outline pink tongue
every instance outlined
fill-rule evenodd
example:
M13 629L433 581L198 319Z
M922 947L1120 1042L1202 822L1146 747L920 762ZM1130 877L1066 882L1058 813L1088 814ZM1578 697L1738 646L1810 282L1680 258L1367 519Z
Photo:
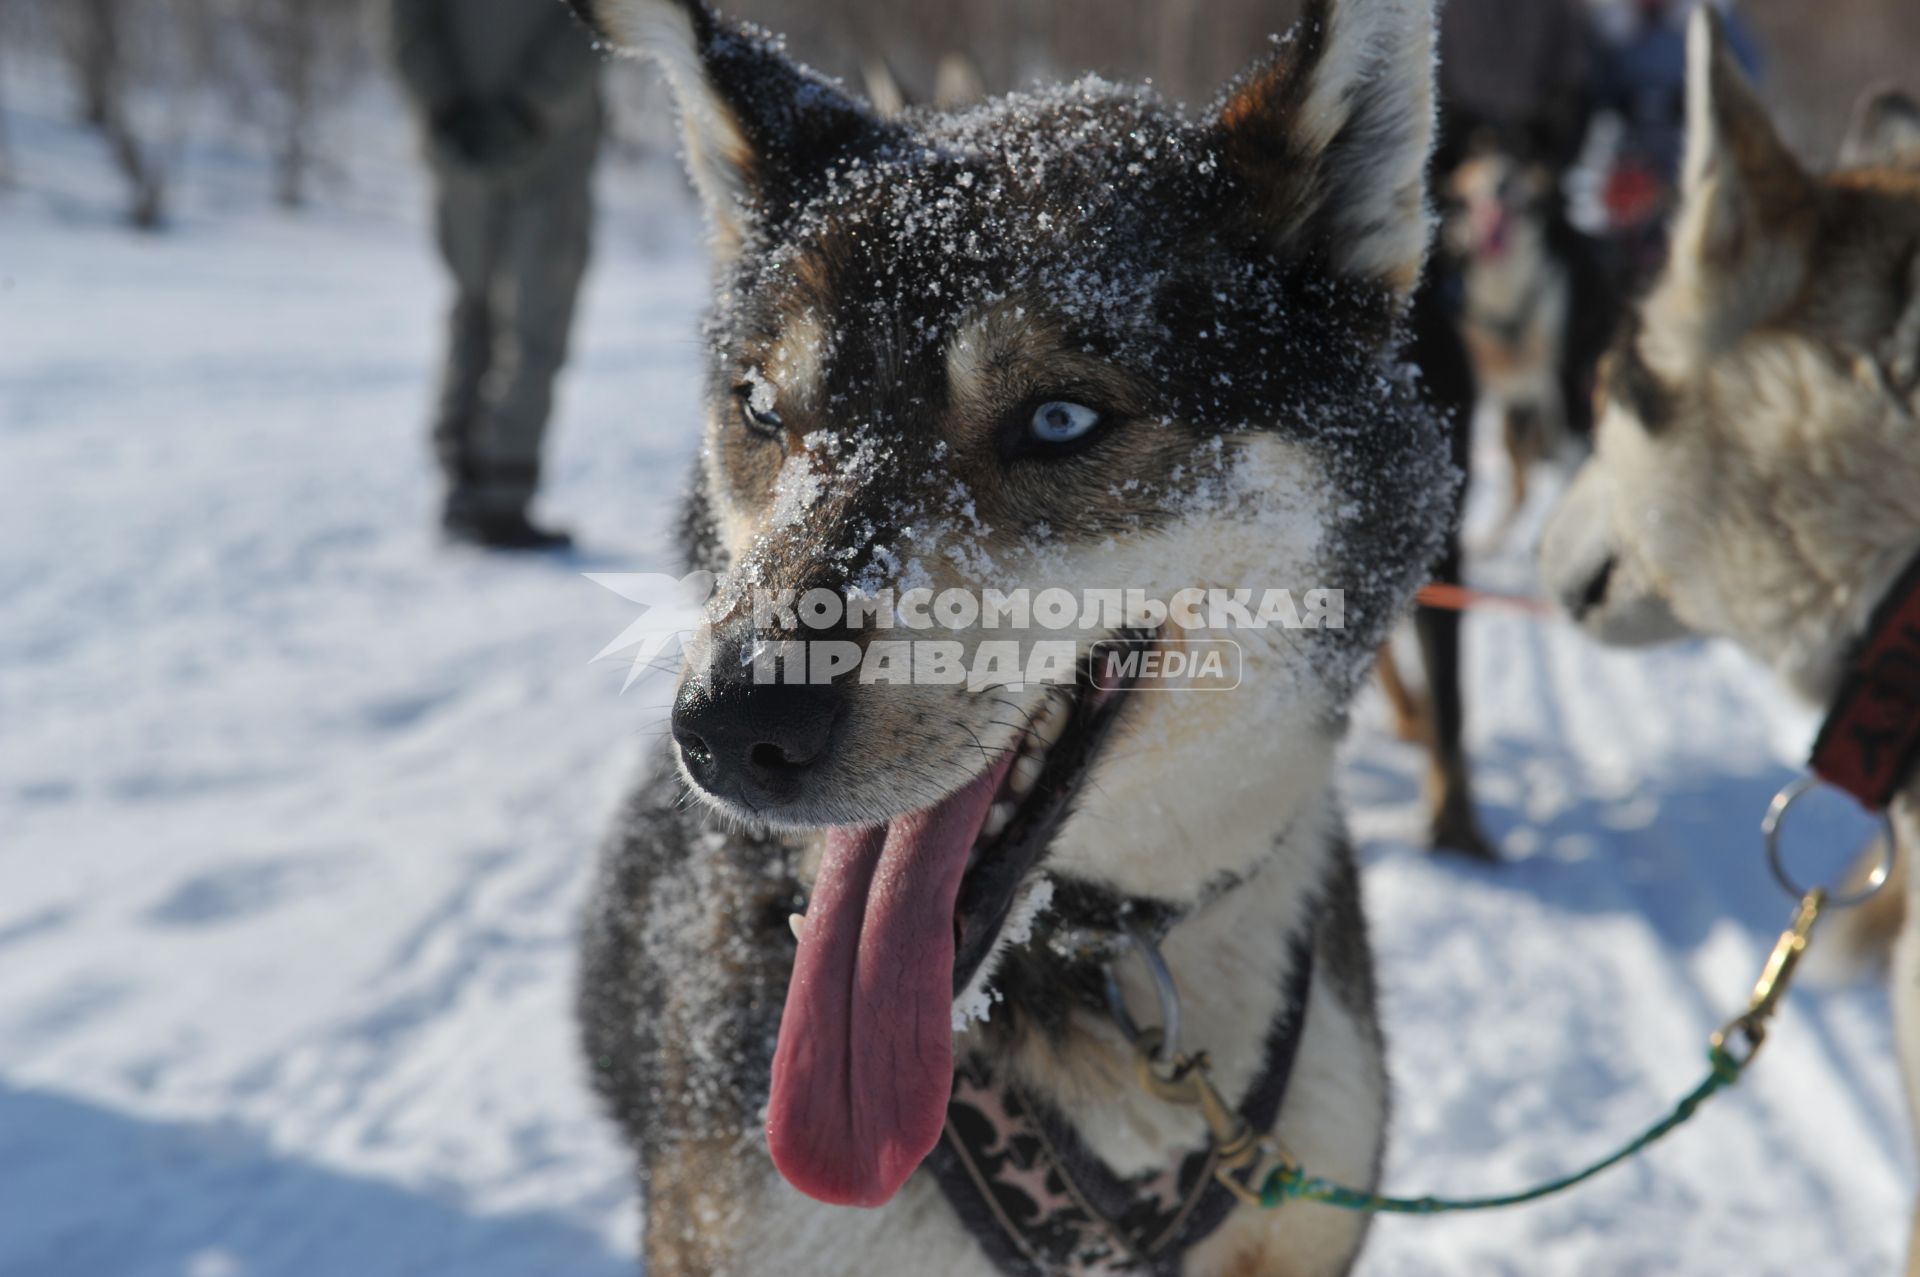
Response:
M942 1131L952 1083L953 915L968 856L1012 758L1002 763L933 808L898 818L886 828L830 830L784 1010L774 1062L768 1133L772 1156L781 1173L803 1193L830 1204L875 1207L890 1201L934 1146Z

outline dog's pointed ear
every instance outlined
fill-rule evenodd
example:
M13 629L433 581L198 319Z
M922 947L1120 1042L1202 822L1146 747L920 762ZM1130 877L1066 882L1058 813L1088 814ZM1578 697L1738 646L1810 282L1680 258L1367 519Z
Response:
M1714 6L1702 3L1693 14L1688 36L1687 135L1680 208L1674 227L1671 268L1659 300L1680 310L1693 324L1695 337L1710 349L1727 342L1789 305L1804 283L1806 253L1819 217L1819 190L1814 180L1782 141L1760 99L1740 67Z
M1845 168L1920 164L1920 103L1892 86L1882 86L1864 94L1858 102L1841 154L1841 163Z
M723 262L733 259L753 226L797 207L839 159L884 143L890 128L865 104L833 82L790 59L776 39L718 16L701 0L565 0L600 40L622 53L650 58L665 72L680 111L689 170L710 214L715 252Z
M1431 0L1308 0L1301 20L1270 57L1231 87L1218 108L1216 128L1225 160L1249 194L1259 231L1283 253L1322 253L1335 270L1406 297L1418 283L1431 231L1425 178L1434 136L1434 14Z

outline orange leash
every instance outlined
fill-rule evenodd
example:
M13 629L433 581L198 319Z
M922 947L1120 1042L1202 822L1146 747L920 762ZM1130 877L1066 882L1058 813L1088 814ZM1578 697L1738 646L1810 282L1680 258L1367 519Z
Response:
M1530 596L1475 589L1457 585L1432 583L1418 591L1417 600L1421 606L1464 613L1469 611L1490 609L1515 611L1539 618L1550 618L1558 615L1558 609L1547 601Z

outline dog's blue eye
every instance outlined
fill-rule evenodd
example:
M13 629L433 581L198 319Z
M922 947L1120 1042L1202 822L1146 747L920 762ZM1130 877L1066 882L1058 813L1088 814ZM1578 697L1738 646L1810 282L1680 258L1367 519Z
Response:
M1066 402L1050 402L1040 406L1035 412L1031 426L1032 435L1041 442L1054 445L1071 443L1084 438L1100 425L1102 418L1100 413L1083 405Z
M780 413L769 405L772 396L762 385L744 384L736 389L743 421L749 429L760 435L772 438L780 438L785 427Z

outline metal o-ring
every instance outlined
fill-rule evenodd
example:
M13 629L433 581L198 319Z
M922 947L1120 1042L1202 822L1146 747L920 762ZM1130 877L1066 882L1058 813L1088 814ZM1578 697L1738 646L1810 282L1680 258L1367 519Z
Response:
M1169 1064L1179 1055L1180 1003L1178 989L1171 972L1155 944L1135 927L1128 926L1124 932L1132 950L1141 958L1152 979L1161 1017L1161 1036L1156 1058L1159 1063ZM1111 1012L1129 1042L1138 1042L1144 1034L1127 1007L1114 965L1110 964L1106 971L1107 995Z
M1772 800L1762 824L1762 830L1771 871L1782 888L1796 899L1804 898L1810 892L1796 881L1786 866L1780 843L1781 828L1786 813L1796 802L1822 783L1816 775L1807 774L1787 785ZM1879 893L1891 876L1896 852L1895 831L1890 815L1884 811L1878 813L1885 830L1878 860L1865 885L1856 891L1843 894L1828 889L1830 907L1845 908L1861 905Z

